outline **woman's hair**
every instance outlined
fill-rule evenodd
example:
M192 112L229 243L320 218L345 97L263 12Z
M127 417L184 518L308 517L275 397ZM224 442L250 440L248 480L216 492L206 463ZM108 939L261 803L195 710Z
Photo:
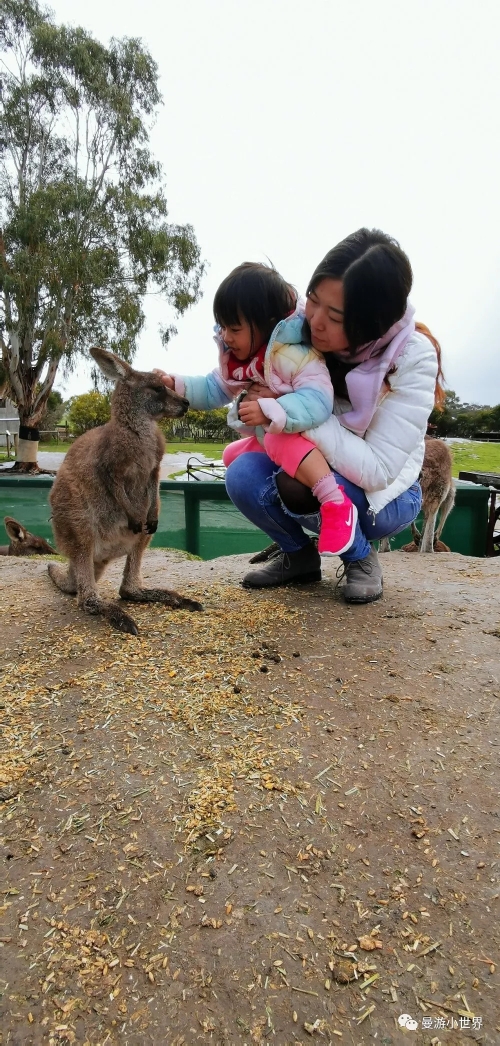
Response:
M258 332L263 342L267 341L277 323L294 311L297 301L297 294L291 285L287 283L273 267L259 263L245 262L234 269L222 282L215 294L213 308L215 321L221 326L236 326L243 321L247 322L252 330L252 348L254 332Z
M444 386L445 380L442 368L442 352L440 344L425 324L417 321L416 329L430 340L434 347L436 352L438 365L438 370L435 387L435 395L434 406L436 410L443 411L446 399L446 392Z
M356 357L356 352L361 346L382 336L404 315L413 280L411 265L407 256L395 239L376 229L361 228L346 238L326 254L312 275L307 291L308 296L323 279L342 279L344 294L344 309L343 326L352 356ZM435 390L435 408L442 410L445 400L444 377L442 369L440 344L424 324L417 323L415 328L430 340L436 350L438 369Z
M327 253L312 275L307 291L308 296L324 278L342 280L344 292L344 312L343 325L352 356L364 344L376 340L386 333L392 325L404 315L413 279L412 269L408 258L395 239L376 229L362 228L349 236Z

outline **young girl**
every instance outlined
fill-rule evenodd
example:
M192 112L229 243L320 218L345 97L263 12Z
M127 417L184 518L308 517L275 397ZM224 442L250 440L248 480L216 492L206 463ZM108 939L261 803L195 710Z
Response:
M219 349L219 366L205 377L164 375L165 384L187 399L194 410L210 410L232 401L227 424L248 437L230 444L224 451L223 460L228 467L241 454L256 451L265 453L289 475L309 487L319 502L321 522L318 549L322 555L338 555L346 551L353 542L357 519L357 509L338 484L324 456L311 441L299 434L323 424L331 415L333 408L333 388L322 353L303 342L304 313L295 292L273 268L257 263L244 263L232 271L218 288L214 300L214 315L217 325L215 339ZM253 384L271 391L276 398L263 397L245 404L245 394Z

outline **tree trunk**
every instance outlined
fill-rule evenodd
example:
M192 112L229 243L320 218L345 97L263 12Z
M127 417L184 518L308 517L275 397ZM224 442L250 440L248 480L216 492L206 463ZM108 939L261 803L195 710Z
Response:
M46 474L53 475L54 471L41 469L37 462L39 441L39 429L35 427L30 419L26 419L21 416L20 421L19 437L15 463L7 471L29 475Z
M44 474L55 474L51 471L42 469L38 465L39 430L38 426L45 415L47 400L52 389L58 367L59 359L50 360L41 388L37 386L37 373L35 368L31 368L21 377L19 362L19 338L16 332L9 331L10 352L5 348L3 354L7 356L8 372L8 382L19 411L20 423L18 444L16 448L16 460L10 471L29 475Z

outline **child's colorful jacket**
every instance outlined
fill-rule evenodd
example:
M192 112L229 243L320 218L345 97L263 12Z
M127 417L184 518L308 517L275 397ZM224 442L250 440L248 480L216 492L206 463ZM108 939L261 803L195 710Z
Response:
M278 323L269 340L264 361L264 378L256 372L253 383L267 386L278 398L259 398L258 403L269 422L264 431L295 433L319 426L331 416L333 407L333 389L323 355L302 341L304 317L302 310L297 312ZM206 376L182 376L174 374L176 392L189 400L190 407L195 410L212 410L233 401L250 387L251 381L239 381L229 377L228 362L230 352L218 332L214 338L219 348L219 366ZM250 432L262 438L264 428L248 428L237 418L237 405L233 404L228 414L228 424L242 433Z

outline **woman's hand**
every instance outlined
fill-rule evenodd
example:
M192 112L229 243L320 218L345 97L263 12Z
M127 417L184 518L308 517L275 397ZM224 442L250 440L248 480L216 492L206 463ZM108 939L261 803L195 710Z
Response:
M261 409L257 401L263 398L277 398L275 394L268 388L262 386L257 383L253 383L246 392L239 405L238 411L238 415L241 421L251 426L262 425L267 424L269 420Z
M153 373L157 375L161 380L166 387L172 390L175 390L175 382L174 378L162 370L160 369L153 369Z
M263 398L277 398L276 396L268 387L262 386L257 383L253 383L245 394L245 402L253 402Z
M239 405L238 410L238 415L241 421L245 424L251 426L263 425L267 424L269 420L263 412L258 402L248 402L248 395L246 395Z

